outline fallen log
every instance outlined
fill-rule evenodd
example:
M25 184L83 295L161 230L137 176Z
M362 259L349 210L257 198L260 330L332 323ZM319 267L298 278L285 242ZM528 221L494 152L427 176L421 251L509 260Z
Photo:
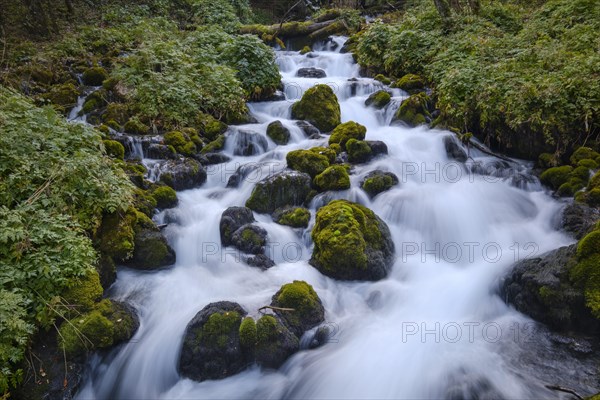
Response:
M254 34L259 36L266 35L272 35L281 38L291 38L301 36L308 36L315 32L326 28L339 22L340 21L333 19L335 20L331 20L320 22L309 21L303 22L294 21L281 24L265 25L245 25L240 28L240 33L245 34Z

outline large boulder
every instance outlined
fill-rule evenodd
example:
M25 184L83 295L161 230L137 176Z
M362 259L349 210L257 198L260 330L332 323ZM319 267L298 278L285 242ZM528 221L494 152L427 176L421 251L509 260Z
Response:
M207 173L203 166L196 160L189 158L174 160L170 160L161 165L160 170L160 182L176 190L185 190L195 188L200 186L207 180Z
M315 225L312 231L312 238L314 242L314 248L310 263L322 273L335 279L348 280L368 280L373 281L383 279L388 275L394 260L394 246L388 226L376 215L369 209L361 205L344 200L335 200L318 210Z
M239 304L226 301L208 304L188 323L185 333L179 363L179 372L185 377L198 381L203 381L209 379L220 379L240 373L248 364L248 360L241 348L240 341L240 324L246 312Z
M320 135L320 131L313 125L310 122L301 120L302 121L296 121L296 126L298 126L303 132L305 136L311 138L316 137Z
M600 327L600 321L592 316L590 309L586 305L585 292L571 282L571 271L577 264L576 256L577 246L572 245L551 251L539 257L522 260L516 264L511 272L504 280L501 287L501 296L518 310L536 320L546 324L555 330L568 331L597 332Z
M390 189L399 183L398 177L394 174L390 172L385 172L380 170L376 170L370 172L366 175L361 183L361 188L372 198L381 193Z
M221 242L223 246L228 246L233 244L232 237L235 232L244 225L249 224L255 221L252 210L246 207L228 207L222 214L219 225Z
M273 296L271 304L274 308L275 312L287 327L299 338L307 331L324 322L324 315L325 311L321 301L313 287L304 281L292 281L294 282L283 285L277 293Z
M265 229L256 225L250 224L245 224L234 232L231 238L232 244L241 251L252 254L258 254L263 253L267 240L267 233Z
M337 126L330 135L329 142L330 145L334 144L338 144L343 149L345 149L346 143L351 139L360 140L364 140L367 131L366 127L353 121L348 122L344 123Z
M268 125L267 130L267 134L275 143L280 145L284 145L288 143L290 139L290 133L288 129L284 126L281 121L274 121Z
M577 239L581 239L587 234L594 229L596 223L600 218L600 211L583 203L577 202L572 202L565 207L562 213L562 229L572 235Z
M271 213L278 208L286 206L299 206L304 204L311 190L311 179L308 174L295 171L283 171L268 177L261 182L257 183L250 197L246 202L246 207L260 213Z
M137 221L134 227L135 236L134 241L134 247L132 257L126 261L126 265L139 269L154 269L171 265L175 263L176 259L176 255L173 249L169 245L166 239L154 222L144 214L138 212Z
M331 132L335 127L341 123L341 112L337 97L329 85L320 84L308 89L304 94L301 100L293 104L292 109L292 117L295 119L307 120L322 132Z

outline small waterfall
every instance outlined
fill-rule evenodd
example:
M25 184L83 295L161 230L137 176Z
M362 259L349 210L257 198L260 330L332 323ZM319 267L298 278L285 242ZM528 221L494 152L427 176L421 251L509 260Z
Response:
M494 293L499 278L522 256L534 256L574 241L555 229L552 221L563 206L545 193L530 173L530 165L512 159L509 163L471 148L466 164L450 159L443 142L451 132L389 124L406 93L361 76L350 54L339 53L346 38L334 37L305 55L290 51L277 51L277 60L284 81L286 100L248 104L258 123L229 128L224 152L232 159L209 170L207 182L200 188L179 193L179 207L162 213L160 219L170 224L164 229L178 255L175 267L150 273L120 268L118 279L110 290L111 297L131 303L140 314L141 325L134 338L105 357L95 356L77 398L230 399L295 398L299 399L498 398L559 398L544 385L567 379L591 393L592 389L576 373L596 368L590 360L576 358L551 343L542 332L529 342L517 341L514 334L533 322L509 307ZM367 127L367 139L385 141L390 154L366 164L352 166L351 190L318 194L310 205L312 225L317 208L335 198L345 198L368 206L388 224L396 246L397 258L390 277L380 282L340 282L323 276L308 263L312 250L309 227L301 233L273 222L270 216L255 214L258 224L267 231L276 266L265 271L249 266L220 247L219 219L226 207L244 205L257 182L285 168L286 152L327 144L327 139L308 139L291 119L290 105L315 83L331 84L339 98L343 121L355 121ZM324 303L327 323L336 327L335 340L315 350L298 352L278 372L254 367L227 379L197 383L179 376L176 368L186 325L197 312L210 302L225 300L238 302L253 315L282 285L296 279L310 282ZM395 173L400 183L396 187L371 199L360 188L360 182L369 172L378 169ZM266 138L266 126L277 119L291 129L291 142L279 147ZM392 102L381 111L364 105L367 96L380 89L391 90ZM321 68L327 76L320 79L296 77L299 68ZM144 160L151 180L159 178L160 162ZM280 253L284 244L293 244L300 252L293 260ZM530 244L536 244L535 254L522 252ZM207 251L208 245L219 249L216 255Z

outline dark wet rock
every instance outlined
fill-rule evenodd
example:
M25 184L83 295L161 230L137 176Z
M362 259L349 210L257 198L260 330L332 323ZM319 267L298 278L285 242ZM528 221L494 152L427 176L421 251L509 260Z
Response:
M209 379L222 379L239 373L248 365L248 361L241 348L239 331L242 318L246 315L246 311L237 303L222 301L223 302L212 303L203 308L189 323L186 328L179 363L179 371L182 376L198 381L203 381Z
M445 149L448 156L448 158L461 162L465 162L468 158L467 153L463 148L458 140L453 136L446 136L443 140Z
M258 320L256 324L257 334L257 342L255 352L256 362L263 367L275 369L280 367L289 357L299 350L299 339L291 332L287 328L280 320L270 315L265 315Z
M378 141L366 140L365 142L368 144L371 149L371 157L374 158L381 155L387 155L388 153L388 148L384 141Z
M280 145L284 145L288 143L290 139L290 131L284 126L283 126L282 122L277 120L269 124L267 128L267 134L275 143Z
M231 159L230 157L224 154L220 153L207 153L202 155L203 159L199 162L204 165L212 165L225 163L230 161Z
M399 183L398 177L394 173L378 170L370 172L366 175L361 183L361 187L370 197L374 197L379 194L390 189Z
M600 220L600 211L583 203L577 202L572 202L565 207L562 213L562 229L572 235L578 240L582 238L593 229L597 221Z
M232 137L234 149L234 155L248 156L260 154L264 153L268 147L268 143L266 138L257 132L240 130L240 131L233 135Z
M267 241L267 232L264 228L251 224L246 224L239 228L232 234L231 241L235 247L244 252L252 254L259 254L263 252Z
M274 261L265 255L263 254L259 254L252 257L247 258L246 261L248 265L259 268L263 270L265 270L275 266L276 265Z
M538 321L545 323L553 329L561 331L597 332L600 327L600 321L592 317L590 310L585 304L585 298L582 290L573 286L568 275L575 264L576 245L571 245L548 252L539 257L523 260L514 265L512 272L502 281L501 292L506 301L520 311Z
M303 281L293 281L293 282L282 286L278 292L272 297L271 306L276 307L275 312L282 321L297 337L301 337L305 332L321 324L324 320L324 309L321 300L314 290L312 286ZM279 308L288 309L293 309L293 311L284 311Z
M145 156L151 159L175 159L178 155L169 147L161 144L152 143L148 145Z
M311 190L311 178L308 174L295 171L288 171L286 170L271 176L257 183L250 197L246 202L246 206L257 212L270 214L278 208L286 206L302 206Z
M365 102L365 106L371 106L375 108L380 109L384 107L391 102L391 96L390 92L384 90L380 90L373 93L369 96Z
M205 169L198 161L188 158L183 159L170 160L161 165L160 169L161 173L160 178L160 182L178 191L195 188L200 186L207 180L207 174Z
M241 184L243 180L251 176L258 179L261 176L257 174L253 174L255 171L260 170L261 166L259 163L248 163L238 167L234 174L229 177L227 184L227 188L237 188Z
M223 246L228 246L233 244L232 237L235 232L244 225L255 222L252 210L246 207L228 207L222 214L219 225L220 231L221 242Z
M332 328L328 325L324 325L317 328L310 339L308 343L308 349L314 349L322 346L329 342L332 338L332 337L335 332L332 332Z
M334 200L317 211L316 222L311 235L314 242L314 248L310 263L323 274L336 279L345 280L364 280L373 281L385 278L388 274L394 262L394 244L387 224L369 209L361 205L344 200Z
M296 121L296 125L303 131L306 137L311 138L316 135L320 136L320 131L313 125L310 122L301 120L300 121Z
M300 68L297 72L296 76L298 77L309 78L324 78L327 76L325 71L321 69L309 67L310 68Z
M126 265L139 269L156 269L174 264L176 260L176 256L175 252L170 246L162 233L152 220L144 216L140 215L134 228L135 234L133 255L130 259L126 261Z

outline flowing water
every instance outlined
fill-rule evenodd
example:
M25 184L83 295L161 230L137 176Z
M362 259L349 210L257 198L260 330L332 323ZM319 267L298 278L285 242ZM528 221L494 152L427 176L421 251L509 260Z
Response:
M178 193L179 207L157 215L158 222L169 222L165 232L177 253L177 265L161 271L145 272L121 268L110 297L131 303L138 311L142 324L132 341L104 356L96 355L90 362L86 383L77 396L82 399L133 398L187 399L310 398L557 398L561 395L543 387L548 384L562 384L587 392L594 391L582 376L594 368L555 344L544 330L506 305L497 294L498 281L517 259L544 252L574 242L556 229L556 217L563 205L547 195L521 162L505 163L472 149L466 165L448 159L443 140L450 132L390 125L393 113L406 94L393 89L393 102L383 111L363 106L369 94L384 87L377 81L359 76L359 69L349 54L339 54L344 38L336 38L306 56L289 50L276 52L288 100L249 104L257 123L229 129L226 150L232 161L208 168L208 181L200 188ZM316 209L336 197L365 204L388 223L396 246L397 259L389 278L378 282L341 282L325 277L307 263L311 253L310 230L300 231L276 224L266 215L254 215L269 234L269 255L278 265L266 271L248 266L232 249L220 249L219 218L226 207L243 205L258 180L285 168L285 155L290 150L326 144L327 138L308 140L291 119L290 105L308 88L317 83L331 84L340 100L343 121L353 120L367 126L367 139L385 141L390 154L365 165L355 166L351 175L352 189L318 195L311 204L312 226ZM186 324L209 302L228 300L238 302L254 317L281 285L296 279L308 281L322 298L333 334L328 343L318 349L299 351L278 372L254 368L220 381L195 382L179 376L176 369ZM400 178L400 185L370 200L359 187L361 179L375 168L393 172ZM281 147L266 139L266 126L277 119L292 131L290 144ZM236 156L240 133L256 131L254 154L250 156ZM243 164L252 171L237 189L226 187L228 178ZM294 77L300 67L316 67L325 70L327 78L315 79Z

